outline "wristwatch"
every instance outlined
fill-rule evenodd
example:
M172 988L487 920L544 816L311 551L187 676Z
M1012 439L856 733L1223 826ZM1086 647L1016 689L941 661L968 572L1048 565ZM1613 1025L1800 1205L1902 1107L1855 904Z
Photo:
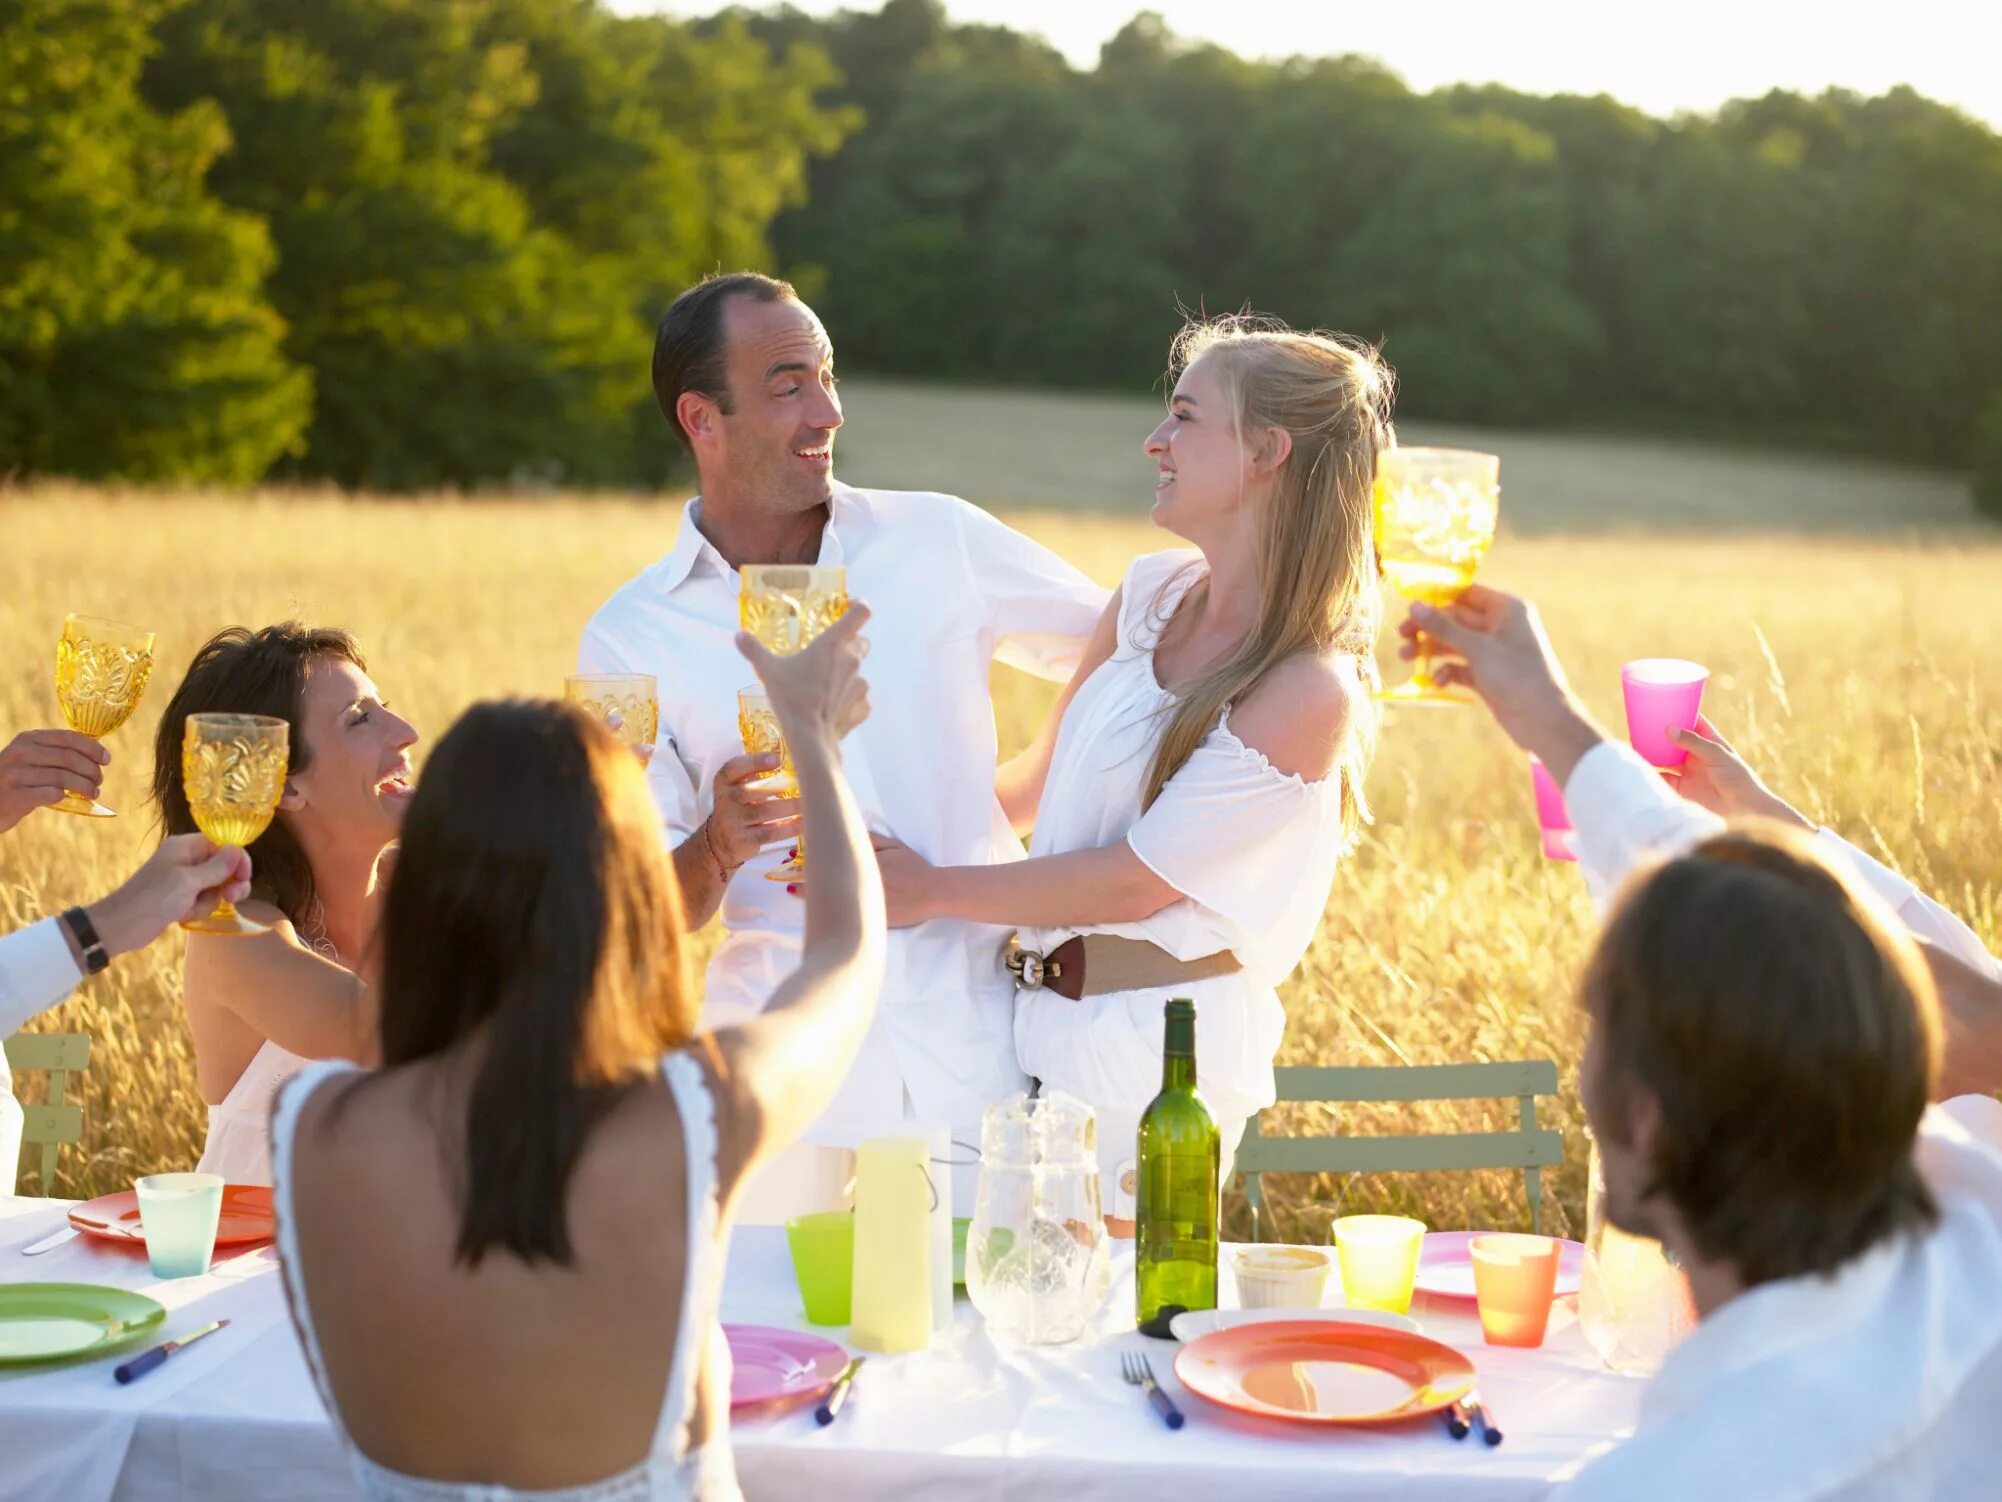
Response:
M87 975L94 975L107 968L110 958L85 910L80 907L72 907L60 916L74 935L82 954Z

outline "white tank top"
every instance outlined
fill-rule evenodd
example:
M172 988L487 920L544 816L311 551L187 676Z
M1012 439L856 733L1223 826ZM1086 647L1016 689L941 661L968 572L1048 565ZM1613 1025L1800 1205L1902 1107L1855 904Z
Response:
M311 1062L268 1040L264 1042L221 1102L208 1106L209 1129L198 1171L217 1174L232 1184L268 1185L272 1183L269 1136L273 1105L282 1086Z
M729 1443L726 1414L708 1443L691 1449L689 1430L702 1363L691 1355L704 1350L728 1372L728 1349L716 1318L727 1248L720 1226L714 1103L699 1064L683 1050L665 1056L661 1069L680 1114L687 1156L687 1209L686 1270L678 1336L650 1454L639 1465L602 1480L575 1487L526 1491L488 1483L463 1483L408 1476L376 1463L361 1452L347 1435L326 1375L298 1254L289 1169L297 1121L307 1099L330 1077L359 1067L345 1061L327 1061L308 1067L282 1095L272 1127L272 1157L277 1171L275 1199L281 1267L309 1366L337 1436L347 1450L360 1495L370 1502L742 1502Z

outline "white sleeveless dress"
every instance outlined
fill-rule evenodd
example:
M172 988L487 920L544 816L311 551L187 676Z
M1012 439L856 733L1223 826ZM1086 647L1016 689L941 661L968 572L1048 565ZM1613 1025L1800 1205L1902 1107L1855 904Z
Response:
M1140 803L1154 751L1176 701L1159 683L1153 661L1159 624L1201 572L1198 551L1178 550L1139 557L1123 579L1115 652L1080 687L1063 717L1029 850L1031 858L1125 842L1138 858L1184 897L1142 921L1023 930L1021 942L1044 954L1079 932L1146 939L1183 961L1230 950L1244 968L1229 975L1071 1001L1047 989L1020 992L1014 1022L1019 1063L1046 1088L1075 1094L1096 1108L1108 1213L1131 1216L1130 1174L1139 1117L1160 1087L1165 1001L1183 995L1197 1002L1197 1082L1219 1126L1225 1175L1248 1118L1275 1099L1273 1067L1286 1022L1275 988L1298 966L1321 923L1338 863L1350 844L1342 825L1341 775L1311 781L1281 771L1230 731L1228 706L1204 740L1144 813ZM1156 593L1171 580L1170 592L1156 608Z
M680 1115L687 1155L687 1258L680 1326L650 1453L640 1464L600 1481L566 1488L521 1490L490 1483L454 1482L409 1476L375 1463L360 1451L346 1433L326 1375L298 1253L289 1168L297 1120L306 1100L327 1079L359 1068L345 1061L327 1061L308 1067L282 1095L272 1130L279 1255L288 1293L309 1366L335 1432L348 1452L360 1495L369 1502L742 1502L728 1437L727 1415L719 1416L719 1430L705 1445L690 1448L689 1431L704 1352L728 1372L728 1350L717 1316L728 1244L720 1225L714 1103L698 1062L681 1050L664 1057L661 1068Z
M209 1128L198 1171L218 1174L231 1184L268 1185L272 1183L269 1133L273 1104L284 1085L311 1062L266 1039L222 1101L208 1106Z

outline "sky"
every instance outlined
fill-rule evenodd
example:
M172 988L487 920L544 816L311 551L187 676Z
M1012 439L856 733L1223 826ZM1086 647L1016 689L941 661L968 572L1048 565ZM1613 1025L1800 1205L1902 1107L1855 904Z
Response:
M1443 84L1496 82L1529 93L1607 93L1656 115L1711 110L1730 98L1759 96L1776 87L1811 94L1834 85L1873 95L1902 83L2002 127L2002 0L1538 0L945 0L954 20L995 23L1042 34L1080 68L1094 66L1099 46L1140 9L1156 9L1177 34L1218 43L1246 57L1362 53L1382 60L1420 92ZM613 0L614 9L701 16L722 6L665 0ZM877 0L792 0L800 10L823 15L842 8L877 9Z

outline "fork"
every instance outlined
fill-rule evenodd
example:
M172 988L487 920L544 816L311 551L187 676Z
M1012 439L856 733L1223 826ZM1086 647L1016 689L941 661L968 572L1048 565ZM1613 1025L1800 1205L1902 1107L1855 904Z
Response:
M1161 1416L1170 1430L1180 1429L1185 1421L1184 1416L1159 1384L1152 1371L1149 1359L1143 1353L1121 1352L1121 1372L1126 1383L1144 1388L1150 1403Z

